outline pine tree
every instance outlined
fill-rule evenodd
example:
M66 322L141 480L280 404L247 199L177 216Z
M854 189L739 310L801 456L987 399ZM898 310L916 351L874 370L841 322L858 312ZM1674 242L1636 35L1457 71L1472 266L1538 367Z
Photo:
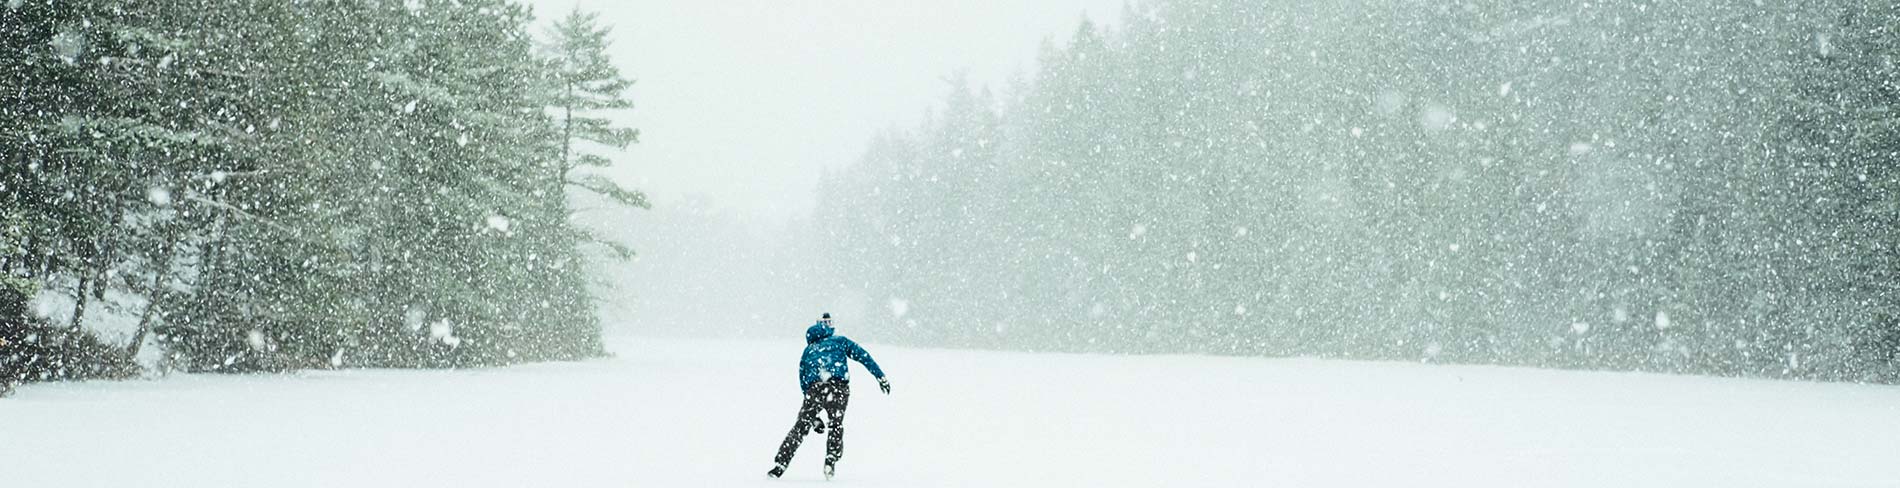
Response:
M1835 300L1829 308L1846 311L1841 319L1821 323L1840 336L1820 339L1835 343L1812 354L1830 360L1829 376L1852 380L1900 381L1900 299L1900 211L1900 171L1893 163L1894 154L1900 154L1900 123L1891 115L1900 108L1900 59L1894 54L1900 47L1900 4L1850 4L1822 24L1834 26L1791 41L1805 55L1796 66L1799 83L1789 100L1794 104L1784 125L1787 149L1792 163L1787 171L1803 181L1781 211L1800 209L1807 232L1796 238L1811 243L1800 258L1795 279L1809 294L1825 294Z
M551 43L546 47L554 63L553 80L557 93L550 103L559 111L558 122L562 136L559 164L553 177L556 185L573 185L599 194L626 205L642 208L650 208L647 197L641 192L622 188L610 179L597 175L573 175L578 167L606 167L613 164L607 157L587 151L581 143L589 142L612 149L622 149L638 141L639 130L630 128L617 127L608 111L622 111L633 107L624 92L634 83L622 77L608 55L610 27L598 24L597 14L576 9L553 26ZM626 249L615 247L625 255Z
M864 296L910 295L912 316L925 325L968 307L970 288L1004 291L977 303L1008 324L1009 348L1314 355L1892 381L1900 311L1894 304L1900 204L1895 166L1893 7L1850 2L1750 6L1719 2L1612 5L1578 11L1565 2L1453 2L1431 8L1301 9L1232 0L1161 0L1128 12L1115 33L1084 23L1066 46L1045 45L1037 78L1005 99L995 131L961 129L933 118L913 133L880 134L855 168L827 179L817 215L825 222L877 232L873 239L836 246ZM977 185L993 193L1002 220L967 245L958 231L971 225L969 179L987 169L954 155L966 133L995 133L996 179ZM989 332L925 327L900 333L905 340L968 344Z

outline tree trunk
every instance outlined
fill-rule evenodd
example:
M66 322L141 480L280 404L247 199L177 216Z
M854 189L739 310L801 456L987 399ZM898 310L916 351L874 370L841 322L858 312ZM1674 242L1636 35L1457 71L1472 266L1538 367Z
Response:
M193 310L191 337L184 339L188 343L203 343L205 335L217 333L212 328L223 326L223 292L222 273L223 249L228 243L227 219L223 213L218 213L212 223L211 232L214 236L207 242L199 244L196 275L197 281L192 287L191 299Z
M574 98L574 83L569 82L565 84L565 97L562 102L564 113L562 124L563 133L562 150L559 173L564 177L565 169L570 166L572 140L573 136L572 126Z
M70 331L75 332L81 327L83 318L89 299L91 295L88 291L88 287L91 285L93 277L91 274L81 276L74 291L75 303L73 311L73 315L69 327Z
M150 329L153 316L160 305L164 295L163 289L164 283L169 277L172 269L172 259L178 233L176 226L165 236L152 282L147 291L149 302L142 313L138 327L126 349L126 357L135 359L141 348L145 337Z
M222 294L224 263L228 238L227 218L222 214L217 217L216 225L217 236L209 250L209 256L201 266L204 270L201 275L204 291L200 294L206 297L208 309L222 306L219 298Z
M71 367L74 357L73 350L76 346L76 338L79 334L83 318L90 295L87 291L88 287L91 283L91 274L81 276L74 291L75 304L71 321L66 334L61 340L59 358L59 368L63 371Z

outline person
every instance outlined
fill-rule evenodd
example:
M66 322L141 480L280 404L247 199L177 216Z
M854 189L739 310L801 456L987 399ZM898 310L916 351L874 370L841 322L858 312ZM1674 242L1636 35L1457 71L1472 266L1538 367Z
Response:
M890 394L890 385L886 376L871 355L855 342L835 333L830 313L824 313L818 321L806 330L807 347L803 351L799 367L800 385L804 398L793 427L778 450L774 467L767 473L772 479L782 476L807 432L822 433L829 431L824 469L825 478L831 479L835 472L835 466L843 452L843 421L850 394L847 359L859 362L875 376L884 394ZM828 419L819 419L821 409Z

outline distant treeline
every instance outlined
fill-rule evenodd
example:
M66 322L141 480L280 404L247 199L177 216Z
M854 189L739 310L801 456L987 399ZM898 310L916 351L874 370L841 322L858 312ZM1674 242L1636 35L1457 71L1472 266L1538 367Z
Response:
M1085 23L1065 45L1044 48L1037 71L1000 95L960 85L922 127L881 134L857 165L826 177L817 214L839 293L873 297L904 317L884 335L913 343L1042 350L1323 356L1894 382L1900 305L1900 12L1895 2L1580 2L1159 0L1128 8L1113 32Z
M604 57L606 29L579 11L557 24L547 44L535 42L527 9L506 0L379 1L12 0L0 7L0 298L0 380L11 382L130 374L132 357L149 341L162 347L166 365L193 371L245 371L319 367L452 367L600 356L600 329L584 274L588 258L629 251L597 240L570 222L569 193L594 192L633 206L646 206L645 197L578 168L608 162L579 148L625 147L637 135L596 116L600 109L626 108L624 81ZM133 337L93 337L83 325L116 297L138 323ZM57 314L27 303L34 296L67 296Z

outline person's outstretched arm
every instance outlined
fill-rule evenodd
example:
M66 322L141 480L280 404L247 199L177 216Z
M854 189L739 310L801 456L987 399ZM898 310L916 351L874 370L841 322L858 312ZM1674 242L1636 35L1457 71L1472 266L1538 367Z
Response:
M890 392L890 386L885 374L867 351L853 341L846 339L847 344L846 353L847 357L862 364L877 378L881 390L887 394Z

